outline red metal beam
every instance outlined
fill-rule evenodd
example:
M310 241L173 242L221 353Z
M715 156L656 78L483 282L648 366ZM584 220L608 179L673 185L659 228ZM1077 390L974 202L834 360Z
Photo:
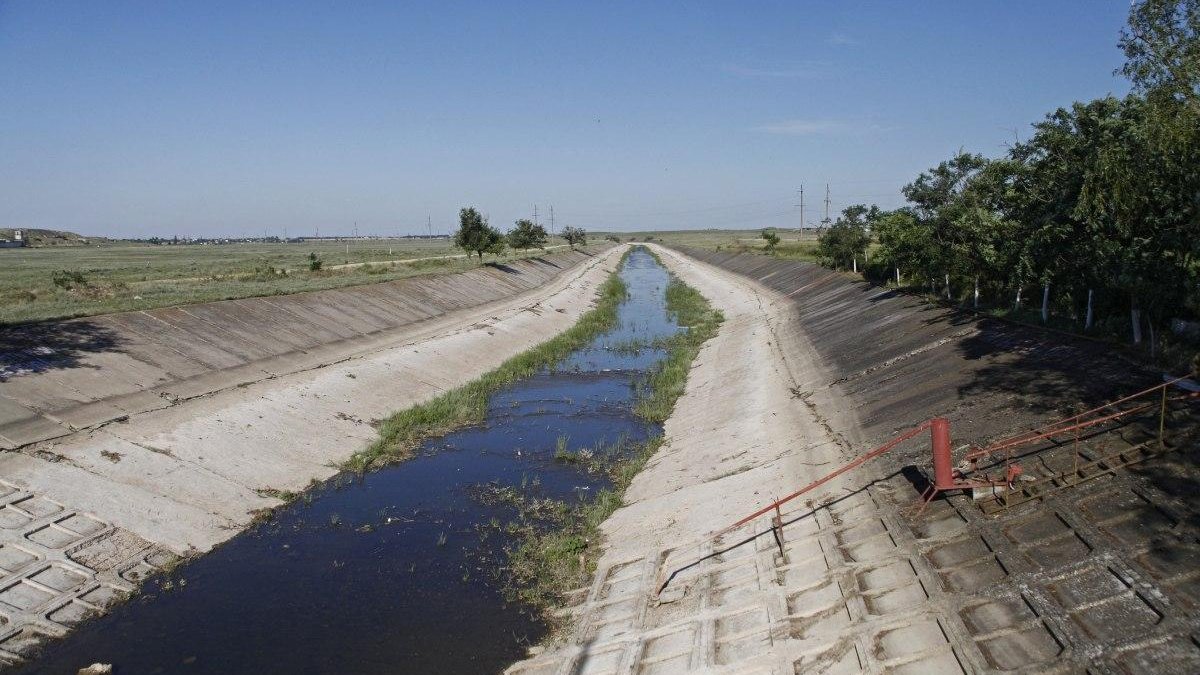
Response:
M736 529L762 515L777 509L781 505L798 497L826 483L836 477L859 466L868 461L893 449L902 442L920 434L931 427L934 422L940 421L949 424L943 418L936 420L928 420L896 437L884 444L862 455L821 478L741 519L734 523L712 534L711 537L715 538Z

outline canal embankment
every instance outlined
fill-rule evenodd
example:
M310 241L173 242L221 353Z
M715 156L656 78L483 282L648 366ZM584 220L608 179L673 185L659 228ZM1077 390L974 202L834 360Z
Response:
M0 492L4 517L1 597L7 621L0 636L0 655L17 661L48 637L62 635L83 616L95 614L177 559L207 551L237 534L263 512L285 503L282 497L337 474L345 460L378 440L377 421L463 385L574 325L593 305L598 288L616 268L623 251L617 246L592 255L563 254L525 263L552 271L525 290L503 284L521 270L495 268L464 279L451 277L423 280L426 285L446 284L441 293L460 307L390 333L382 327L370 335L364 314L361 325L332 312L337 307L355 311L345 292L322 300L325 328L350 333L333 354L318 347L297 357L312 360L295 372L259 368L254 381L225 380L221 389L172 401L165 407L124 415L101 424L0 454ZM2 393L21 378L104 377L114 366L57 363L56 368L9 378ZM281 318L276 324L297 335L309 329ZM104 358L125 359L120 347L108 345ZM386 291L387 283L370 287L372 296ZM498 300L471 304L473 294Z
M386 423L429 436L412 445L399 444L407 433L384 434L385 446L368 452L363 462L308 490L223 545L143 584L142 594L81 625L73 635L48 647L29 667L29 672L68 673L92 660L112 664L121 672L255 673L276 671L385 673L398 672L497 672L546 635L545 606L524 592L532 587L518 570L544 575L545 567L522 568L522 551L537 549L551 537L568 543L572 568L563 571L576 584L601 551L588 514L607 512L662 431L653 412L662 406L650 392L678 381L670 362L690 357L716 321L697 294L687 294L647 252L634 250L616 273L606 276L597 301L573 326L450 393L446 401L404 410ZM409 424L414 418L430 424L422 429Z

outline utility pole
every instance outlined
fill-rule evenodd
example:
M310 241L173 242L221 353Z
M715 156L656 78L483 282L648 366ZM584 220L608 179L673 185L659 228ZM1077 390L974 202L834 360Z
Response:
M805 215L804 192L804 188L802 184L799 189L799 193L800 201L799 205L800 211L800 233L803 237L805 230Z
M552 204L550 207L550 234L553 235L555 230L555 219L554 208Z
M533 216L534 224L537 225L538 223L538 206L535 204L533 208Z
M432 239L432 235L431 220L429 215L427 213L427 234L430 239Z
M828 182L826 188L826 193L824 203L824 209L825 207L823 224L827 227L830 222L829 212L830 204L830 190Z

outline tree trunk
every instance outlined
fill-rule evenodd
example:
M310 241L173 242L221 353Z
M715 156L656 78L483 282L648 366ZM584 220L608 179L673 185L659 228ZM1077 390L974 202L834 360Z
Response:
M980 291L979 290L979 277L977 274L974 279L973 300L973 305L974 309L978 310L979 306Z
M1050 289L1050 285L1047 281L1044 286L1043 301L1041 311L1041 317L1044 324L1048 322Z
M901 277L899 268L898 265L895 269L895 277L897 286L899 286L901 282Z
M945 296L947 300L951 300L950 277L948 273L945 276Z
M1136 297L1131 297L1131 309L1130 314L1131 318L1132 330L1133 344L1140 345L1142 341L1141 320L1141 311L1137 304Z
M857 273L857 257L856 255L853 259L853 272Z
M1094 317L1093 306L1093 290L1089 288L1085 324L1085 331L1090 331L1093 326Z
M1014 311L1019 311L1021 306L1021 287L1018 287L1016 293L1015 301L1014 306Z
M1150 337L1150 356L1152 360L1156 355L1156 333L1152 316L1150 316L1147 321Z

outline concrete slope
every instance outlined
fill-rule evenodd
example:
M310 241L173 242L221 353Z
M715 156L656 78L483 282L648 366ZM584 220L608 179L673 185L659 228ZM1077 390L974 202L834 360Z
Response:
M902 429L939 414L950 417L957 439L982 440L1026 428L1084 402L1134 390L1157 378L1096 343L951 312L805 264L756 256L659 249L669 267L725 311L730 320L701 353L667 429L668 443L635 480L623 505L604 526L606 548L593 581L573 597L574 631L545 653L511 669L520 673L609 673L712 672L730 673L1199 672L1200 650L1196 641L1200 587L1200 516L1193 501L1198 450L1179 424L1177 449L1120 471L1099 471L1093 479L1007 510L989 511L968 495L955 494L918 513L913 508L930 461L927 435L782 507L779 531L766 514L724 537L709 534L830 471ZM1134 447L1142 431L1131 425L1075 443L1048 443L1023 463L1035 478Z
M1157 382L1160 375L1131 362L1103 343L1025 327L925 303L921 299L867 283L810 263L775 259L767 256L680 248L689 257L738 274L786 297L801 317L802 336L816 354L827 379L817 385L853 402L856 425L844 431L857 443L874 444L934 414L951 418L956 442L979 441L1036 423L1052 413L1082 403L1099 403ZM906 456L907 461L924 457Z
M591 585L575 593L573 632L542 654L509 670L519 674L724 672L735 673L794 673L804 664L841 666L856 635L847 629L845 602L838 580L847 573L847 564L825 555L842 518L870 520L874 511L856 500L792 528L781 553L770 536L752 537L771 530L761 521L725 540L712 541L707 535L834 466L846 450L831 426L844 426L845 419L830 420L815 410L811 399L796 396L821 369L798 333L798 324L786 298L728 272L702 266L669 249L655 247L669 268L726 314L718 335L704 345L691 371L686 390L664 428L666 443L631 484L624 504L603 526L605 550ZM949 649L945 639L927 617L912 636L923 643L911 652L915 672L940 672ZM792 618L809 617L810 631L789 630ZM831 482L823 494L838 494L852 479ZM868 664L846 664L846 672L857 672ZM875 623L861 626L861 633L879 629ZM897 587L918 582L900 578ZM902 614L914 621L925 613ZM872 551L858 552L864 561Z
M410 278L378 284L314 292L207 303L6 328L0 336L0 448L13 449L228 388L305 370L407 339L423 330L436 330L437 320L459 311L510 298L536 288L590 258L581 252L564 252L498 265L490 265L460 274Z
M251 521L257 510L278 505L270 490L296 490L337 473L333 466L378 437L371 422L463 384L573 325L593 304L599 285L615 270L624 247L614 247L566 266L574 258L559 256L531 264L555 270L533 289L513 292L520 270L415 280L400 297L393 289L375 287L279 304L280 297L268 301L297 315L301 306L331 316L330 322L272 324L299 339L316 340L315 327L332 334L345 333L356 352L322 351L324 365L269 375L106 424L22 447L20 451L0 453L0 664L22 660L47 636L63 634L84 617L100 612L178 555L203 552L236 534ZM385 326L385 310L370 304L410 302L422 295L465 306L402 332L368 331L368 324ZM219 307L189 308L189 316L208 316L217 311L237 313L236 302ZM245 342L233 342L248 358L253 342L247 327ZM473 297L501 298L471 305ZM189 338L201 341L199 324Z

